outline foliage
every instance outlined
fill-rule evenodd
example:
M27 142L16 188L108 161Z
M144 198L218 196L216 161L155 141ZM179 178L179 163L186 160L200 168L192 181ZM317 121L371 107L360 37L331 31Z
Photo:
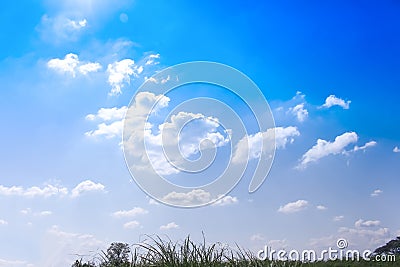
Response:
M371 261L344 261L340 260L332 261L307 262L259 260L252 252L239 247L232 249L226 245L218 243L207 245L203 234L203 242L199 244L194 242L188 237L181 242L173 242L168 238L165 240L158 236L146 236L145 240L132 246L132 250L128 244L122 243L112 243L105 253L103 250L100 256L100 261L97 265L93 262L83 263L77 260L71 267L155 267L159 266L168 267L231 267L298 267L357 267L372 266L381 267L398 266L395 261L380 262L376 261L372 257ZM398 246L399 237L397 239L386 244L387 248L392 248Z
M395 254L400 255L400 236L390 241L385 245L378 248L374 251L374 254L380 254L378 255L387 254Z

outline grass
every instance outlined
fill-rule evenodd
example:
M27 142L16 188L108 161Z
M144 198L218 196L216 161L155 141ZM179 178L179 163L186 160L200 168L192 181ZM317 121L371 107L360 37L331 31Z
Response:
M96 266L103 267L156 267L160 266L167 267L171 266L178 267L244 267L248 266L255 267L346 267L373 266L381 267L394 266L400 266L398 262L353 261L340 261L342 260L330 261L307 262L291 261L259 260L251 251L243 249L238 246L234 249L221 243L207 245L203 234L203 243L196 243L191 240L189 236L181 242L174 242L168 238L164 239L158 236L146 236L145 240L129 247L127 244L120 244L126 249L121 251L111 250L103 251L100 257L94 257L101 260L86 263L76 262L72 267L92 267Z

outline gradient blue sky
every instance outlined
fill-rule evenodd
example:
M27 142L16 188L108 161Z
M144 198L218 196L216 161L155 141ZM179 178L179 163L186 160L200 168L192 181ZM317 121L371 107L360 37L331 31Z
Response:
M3 241L0 252L0 266L70 266L76 253L90 255L115 241L138 242L142 234L166 234L175 241L189 234L198 239L203 230L209 242L237 243L255 251L267 244L274 248L323 249L334 245L338 237L345 237L352 248L373 249L400 234L400 219L395 203L399 202L400 120L399 90L400 78L400 24L398 17L400 6L395 0L377 3L356 1L271 1L264 3L253 1L144 1L45 0L41 1L5 1L0 12L0 80L0 112L2 127L0 142L0 235ZM143 81L165 67L194 60L218 61L238 69L250 77L263 92L273 111L277 126L286 129L284 147L279 148L269 178L255 194L247 194L248 181L242 181L224 200L216 205L195 209L178 209L154 203L132 182L119 144L121 140L121 113ZM315 147L319 138L327 141L328 146ZM102 107L110 117L107 121L98 112ZM109 94L117 86L122 86L121 94ZM304 163L312 153L314 162ZM101 126L103 131L94 132Z

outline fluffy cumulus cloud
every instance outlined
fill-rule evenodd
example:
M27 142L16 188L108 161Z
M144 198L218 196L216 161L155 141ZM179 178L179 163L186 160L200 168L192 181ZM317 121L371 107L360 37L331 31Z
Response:
M373 147L377 145L377 142L375 141L370 141L371 142L367 142L365 145L358 147L360 146L355 146L353 149L354 152L359 151L364 151L368 148Z
M153 65L158 64L157 58L158 59L160 58L160 54L149 54L151 55L147 56L146 60L145 65Z
M237 144L234 153L233 160L232 158L233 163L238 162L246 162L244 161L255 159L260 157L262 153L271 153L272 146L262 147L263 140L267 144L271 144L275 141L276 148L280 149L285 148L288 143L294 143L294 137L299 136L300 132L298 131L297 127L290 126L288 127L277 127L274 129L269 129L264 132L259 132L253 135L250 135L241 139Z
M322 139L318 139L316 145L315 145L303 155L299 166L297 166L301 168L305 168L309 163L318 161L320 159L325 157L329 155L334 155L345 152L345 148L350 144L357 142L358 138L357 134L354 132L347 132L343 134L338 136L337 136L333 142L330 142Z
M327 97L324 104L320 107L325 108L329 108L333 106L339 106L343 108L344 109L349 109L349 108L351 101L346 101L340 98L339 98L334 95L331 95Z
M285 213L285 214L294 213L301 211L305 209L306 209L309 204L308 201L304 200L296 200L298 201L288 203L278 209L278 212Z
M308 116L308 112L306 108L304 103L302 103L290 108L289 109L289 113L290 113L296 117L299 122L303 122Z
M235 204L239 202L238 198L227 195L228 196L225 196L213 203L213 206L225 206Z
M91 121L97 121L101 122L97 125L97 129L86 132L85 135L89 137L99 137L103 136L108 139L115 137L121 137L122 133L123 125L123 119L127 110L127 106L124 106L120 108L115 107L111 108L102 108L95 114L89 114L86 116L86 120Z
M140 225L140 223L138 221L134 220L135 221L130 221L124 224L123 227L126 229L134 229L139 227Z
M47 67L60 73L68 73L74 77L75 77L77 72L86 75L91 72L96 72L102 68L102 67L99 63L95 62L81 62L79 59L78 55L71 53L70 53L66 55L63 59L57 58L50 59L47 63Z
M338 222L343 220L344 218L344 216L342 215L338 215L339 216L335 216L333 219L333 221Z
M361 225L358 227L353 228L345 227L341 227L338 231L338 235L339 235L347 240L349 244L357 247L360 249L368 249L375 248L384 244L390 240L393 237L392 234L388 228L379 226L379 221L363 221L364 224L367 223L367 225Z
M397 146L393 148L393 152L396 153L400 153L400 150Z
M76 187L72 189L71 193L71 197L74 198L78 197L87 192L105 192L105 186L100 183L96 183L90 180L85 180L77 185Z
M360 219L355 222L355 226L356 228L371 227L375 227L380 226L381 222L378 220L365 220L367 221Z
M143 66L139 66L135 64L134 60L128 58L120 61L117 61L108 65L107 69L108 77L108 82L111 87L110 95L118 95L122 93L122 89L126 84L130 84L131 76L138 77L138 75L142 73L143 69Z
M344 154L346 155L352 152L364 151L368 148L376 146L378 142L372 141L368 142L362 146L355 145L352 149L346 150L349 145L358 142L358 135L354 132L346 132L341 135L337 136L333 142L327 141L322 139L318 139L316 144L303 155L299 164L299 165L296 167L300 169L305 168L312 162L316 162L322 158L326 157L330 155Z
M160 230L166 230L177 229L179 228L179 224L178 226L175 222L171 222L165 225L162 225L160 226Z
M373 191L370 196L373 197L377 197L383 193L383 191L379 189L377 189Z
M193 190L186 193L176 192L171 192L164 196L163 200L169 203L180 205L198 205L202 204L207 203L212 200L211 199L211 194L201 189L193 189Z
M114 212L112 215L117 218L131 217L135 217L139 215L143 215L148 213L148 211L140 207L134 207L133 209L129 210L122 210Z
M106 121L117 120L124 118L127 108L128 107L124 106L120 108L115 107L111 108L102 108L98 110L97 114L90 114L86 116L86 119L91 121L99 119L100 120Z
M0 195L7 196L13 196L34 197L45 197L56 196L56 195L60 196L64 196L68 194L68 189L65 187L56 186L52 185L45 185L44 187L32 186L34 187L25 188L21 186L13 186L9 187L1 185L0 186Z
M149 160L155 171L161 175L168 175L180 173L171 163L182 166L186 159L199 153L200 145L202 149L208 149L225 146L229 141L229 136L228 132L219 128L219 123L218 118L206 116L202 114L181 111L171 116L168 120L158 124L149 122L148 115L154 115L157 119L157 114L163 109L167 107L170 100L167 96L159 95L157 96L149 92L142 92L136 95L134 104L128 109L125 125L127 132L124 145L125 151L127 153L135 159L134 164L130 167L142 170ZM164 151L168 151L169 161L164 155ZM146 145L146 150L142 147L143 141ZM166 143L162 140L168 140ZM202 142L206 140L211 142ZM147 155L146 159L143 155Z
M327 210L327 207L322 205L317 205L316 208L318 210L322 210L320 211L324 210Z
M5 225L9 224L8 223L6 220L2 219L0 219L0 226Z

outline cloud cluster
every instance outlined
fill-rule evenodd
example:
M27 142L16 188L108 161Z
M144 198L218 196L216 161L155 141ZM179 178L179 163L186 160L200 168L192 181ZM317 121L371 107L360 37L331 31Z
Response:
M96 192L94 191L101 192L105 192L105 186L100 183L96 183L90 180L85 180L77 185L76 187L72 189L71 193L71 197L74 198L81 196L83 193L90 192Z
M181 111L171 116L168 120L161 123L156 126L149 122L148 115L157 115L160 111L168 106L170 99L162 95L156 95L150 92L140 92L135 97L135 102L129 109L127 115L129 118L124 126L128 129L124 145L126 153L136 159L133 168L140 168L147 163L147 158L142 157L146 154L155 171L161 175L168 175L180 173L178 169L171 165L171 162L177 165L181 164L188 158L200 152L200 144L202 144L202 148L206 149L225 146L229 141L229 136L227 132L219 128L219 123L218 118L208 117L202 114ZM164 151L169 151L169 161L164 155ZM146 144L145 150L141 149L143 142ZM165 143L163 140L169 140ZM179 150L173 149L179 147ZM206 143L205 140L211 141Z
M210 202L211 200L211 194L201 189L193 189L193 190L186 193L176 192L171 192L167 194L167 195L163 197L163 200L169 203L188 206L191 205L198 205Z
M70 53L66 55L63 59L57 58L50 59L47 63L47 67L56 71L60 73L68 73L75 77L77 72L82 74L85 75L92 72L96 72L102 68L103 67L99 64L101 63L93 62L81 62L79 59L78 55L71 53Z
M229 195L227 195L218 200L211 205L216 206L225 206L235 204L239 202L238 198L237 197L233 197Z
M139 215L143 215L148 213L148 211L140 207L134 207L133 209L129 210L122 210L114 212L112 215L117 218L132 217L138 216Z
M331 95L327 97L324 104L320 107L325 108L329 108L335 106L339 106L343 108L344 109L349 109L351 101L344 101L343 99L339 98L334 95Z
M382 194L384 192L382 190L378 189L374 190L371 194L371 197L376 197Z
M244 137L237 143L232 160L233 163L244 162L248 160L260 158L261 154L266 154L272 152L273 146L266 147L262 147L263 140L267 144L271 144L275 141L276 148L280 149L285 147L288 143L294 143L294 137L299 136L300 132L298 131L297 127L290 126L288 127L277 127L274 129L269 129L264 132L259 132L255 134Z
M175 222L171 222L165 225L160 226L160 230L166 230L177 229L179 228L179 224L178 226Z
M296 200L298 201L288 203L278 209L278 212L284 213L286 214L295 213L303 210L307 208L309 204L308 201L304 200Z
M326 157L330 155L344 154L348 154L350 152L365 151L367 148L375 146L378 142L372 141L368 142L364 145L360 147L356 145L353 149L347 150L346 149L349 145L358 142L358 135L354 132L346 132L341 135L337 136L333 142L327 141L322 139L318 139L316 144L303 155L299 164L296 168L306 168L311 162L316 162L322 158Z
M291 108L289 108L289 112L295 116L299 122L303 122L308 117L308 113L309 114L307 109L305 109L305 103L301 103Z
M68 196L69 192L68 188L64 187L47 184L43 187L36 186L25 188L21 186L14 186L8 187L0 184L0 195L7 196L18 196L31 198L36 197L42 197L46 198L54 196ZM71 197L75 198L81 195L86 192L97 191L104 192L104 185L89 180L85 180L79 184L71 190Z
M115 107L111 108L102 108L95 114L89 114L86 116L86 120L91 121L99 121L101 122L97 125L97 129L86 132L85 135L89 137L98 137L103 136L108 139L115 137L121 137L122 133L123 125L123 120L128 107L124 106L120 108Z
M108 65L107 69L108 77L108 82L111 87L110 95L118 95L122 93L122 89L125 83L130 85L131 76L138 77L138 75L142 73L143 69L143 66L136 66L134 60L130 59L122 59L124 60L114 62L114 63Z
M367 221L360 219L355 222L355 226L356 228L371 227L375 227L380 226L381 222L378 220L365 220Z

